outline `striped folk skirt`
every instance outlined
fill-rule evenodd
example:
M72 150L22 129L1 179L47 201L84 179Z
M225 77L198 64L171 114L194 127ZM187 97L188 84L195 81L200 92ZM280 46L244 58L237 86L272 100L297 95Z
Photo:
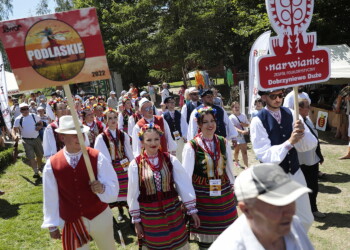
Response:
M194 228L191 221L190 225L190 239L194 240L199 242L210 243L214 242L219 235L237 219L237 212L234 199L234 194L231 187L229 181L226 181L222 186L221 196L210 196L209 189L209 185L204 185L196 183L193 183L196 195L196 206L198 210L198 215L200 219L200 228Z
M188 237L183 213L181 207L181 203L177 197L168 199L150 202L140 202L140 212L142 224L144 232L144 237L142 241L142 247L150 249L162 249L166 250L175 249L184 249L188 244Z
M128 171L123 168L119 163L113 163L113 167L117 175L119 184L119 192L117 201L126 201L127 194L128 180Z

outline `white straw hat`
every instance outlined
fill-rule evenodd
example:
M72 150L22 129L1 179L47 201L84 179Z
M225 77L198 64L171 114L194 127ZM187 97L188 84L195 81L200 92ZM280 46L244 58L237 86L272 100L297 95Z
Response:
M65 134L77 134L77 131L74 124L73 118L71 115L68 115L60 117L59 122L59 127L56 129L54 130L58 133ZM82 133L85 133L89 131L89 127L84 125L79 121L79 125Z

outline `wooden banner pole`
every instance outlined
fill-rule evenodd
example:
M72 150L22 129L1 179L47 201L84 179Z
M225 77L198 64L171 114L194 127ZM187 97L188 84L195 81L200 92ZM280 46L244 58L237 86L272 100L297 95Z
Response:
M71 91L69 85L63 85L64 90L67 98L68 104L70 108L71 114L73 118L74 123L78 138L81 148L84 159L89 176L90 180L91 181L95 181L95 176L92 167L90 159L85 145L85 141L83 135L81 131L79 120L77 113L75 110Z
M299 119L299 101L298 92L298 88L296 85L294 88L293 86L294 96L294 115L295 113L294 121L300 120Z

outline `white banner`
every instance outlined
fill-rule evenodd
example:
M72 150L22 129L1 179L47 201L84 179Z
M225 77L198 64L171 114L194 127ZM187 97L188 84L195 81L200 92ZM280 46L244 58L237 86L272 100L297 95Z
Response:
M246 114L245 113L245 98L244 85L244 81L239 81L239 88L240 104L240 113Z
M10 108L8 105L8 97L6 79L5 75L5 71L2 54L0 51L0 100L1 110L4 120L9 131L11 130L11 123Z
M267 31L258 37L258 38L254 43L251 49L249 57L249 102L248 113L250 114L255 110L254 105L255 100L259 97L258 92L257 66L257 61L260 56L268 54L269 48L269 40L271 33L271 31Z

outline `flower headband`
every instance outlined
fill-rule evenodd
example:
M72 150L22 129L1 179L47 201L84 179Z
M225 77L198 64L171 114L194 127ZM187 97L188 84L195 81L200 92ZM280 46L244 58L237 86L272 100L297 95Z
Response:
M104 115L107 116L107 114L111 113L115 113L118 114L117 110L110 107L109 106L106 110L105 112L104 110Z
M208 112L212 114L215 118L217 110L215 108L209 107L203 107L199 109L198 109L196 114L195 115L196 118L198 119L203 115Z
M131 102L131 99L127 97L124 96L122 100L122 103L125 104L126 102L126 101L130 100Z
M149 123L151 124L145 124L140 130L138 134L138 136L140 140L141 141L142 141L144 133L149 129L155 129L160 136L162 136L164 133L159 126L153 123Z
M66 103L66 101L61 98L56 98L56 99L51 101L48 103L51 107L53 110L56 104L57 105L59 103Z

